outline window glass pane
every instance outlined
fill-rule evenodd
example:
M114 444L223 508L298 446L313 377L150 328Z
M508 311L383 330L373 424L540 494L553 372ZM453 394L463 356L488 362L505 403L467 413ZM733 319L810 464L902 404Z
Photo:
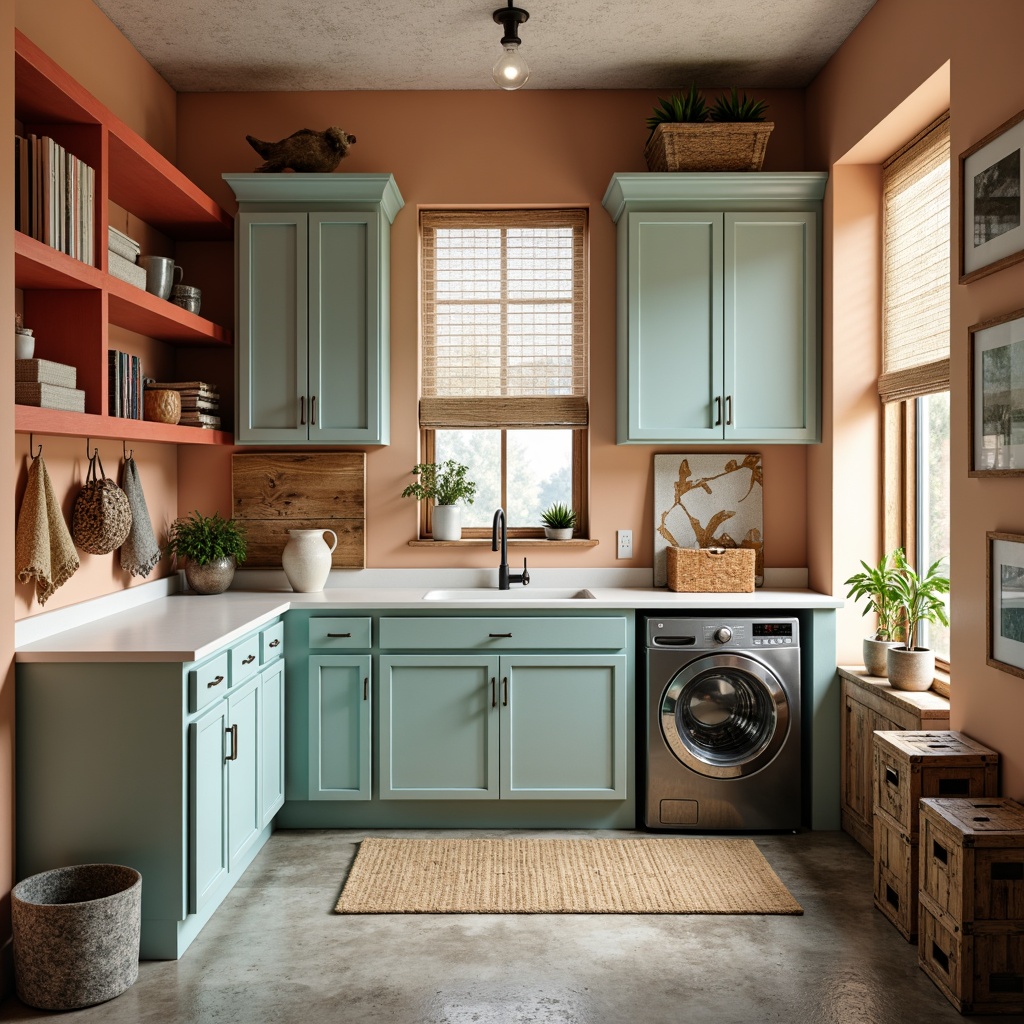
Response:
M949 572L950 530L949 497L949 465L950 414L949 391L918 398L918 435L917 466L919 495L918 516L918 572L923 574L936 559L945 559L945 572ZM939 624L925 623L922 642L934 650L938 658L949 662L949 629ZM949 596L945 595L947 615L949 610Z
M540 513L555 501L572 507L572 433L570 429L547 430L509 430L507 439L509 525L524 527L542 527Z
M466 429L462 430L437 430L435 434L435 462L441 463L451 458L469 468L467 477L478 485L473 505L463 503L462 526L467 527L491 527L494 510L501 505L501 439L499 429L483 430Z

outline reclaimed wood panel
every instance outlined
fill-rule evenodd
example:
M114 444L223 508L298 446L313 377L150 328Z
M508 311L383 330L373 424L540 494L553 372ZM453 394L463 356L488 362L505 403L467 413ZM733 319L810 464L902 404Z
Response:
M234 518L242 522L247 534L247 567L279 567L289 529L332 529L338 536L338 545L332 556L332 568L360 568L365 566L365 452L307 453L265 453L236 453L232 457L232 506Z

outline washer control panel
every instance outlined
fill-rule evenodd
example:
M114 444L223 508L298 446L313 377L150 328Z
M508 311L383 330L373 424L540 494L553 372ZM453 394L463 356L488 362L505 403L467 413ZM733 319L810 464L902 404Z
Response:
M732 649L753 649L765 647L796 647L799 643L799 625L796 619L724 619L660 617L651 616L646 619L648 646L656 648L689 648L699 650Z

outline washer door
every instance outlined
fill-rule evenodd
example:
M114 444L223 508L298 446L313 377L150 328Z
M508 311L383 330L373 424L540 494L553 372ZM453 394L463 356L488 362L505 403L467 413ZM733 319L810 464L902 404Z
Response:
M789 726L789 705L783 686L769 668L754 659L732 654L717 654L696 659L674 676L663 694L660 717L662 732L670 749L683 764L699 774L715 778L737 778L753 774L770 763L785 741Z

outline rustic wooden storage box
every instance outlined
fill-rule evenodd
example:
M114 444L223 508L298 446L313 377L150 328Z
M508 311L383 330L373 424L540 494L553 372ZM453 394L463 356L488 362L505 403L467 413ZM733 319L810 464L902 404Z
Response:
M998 753L955 731L908 732L904 731L882 731L874 733L874 808L886 812L901 828L909 839L916 841L919 829L918 804L921 797L974 797L993 796L998 793Z
M667 586L671 591L700 593L711 592L752 593L755 588L755 570L756 552L751 548L726 548L690 549L671 546L666 549Z
M927 798L921 801L919 961L923 969L962 1013L1024 1013L1024 807L1010 799Z
M874 819L874 904L895 926L908 941L915 941L918 930L918 885L919 867L918 844L905 835L896 821L876 808Z

